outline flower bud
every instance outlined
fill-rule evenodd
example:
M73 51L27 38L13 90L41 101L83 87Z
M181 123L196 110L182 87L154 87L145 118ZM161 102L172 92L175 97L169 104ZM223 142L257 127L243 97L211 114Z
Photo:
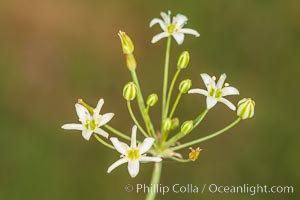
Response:
M173 118L172 121L171 129L173 130L177 128L179 125L179 119L177 118Z
M132 40L130 38L125 32L119 31L118 36L120 37L123 51L124 54L132 54L134 50L134 46Z
M241 100L238 103L237 116L238 116L242 119L252 118L254 115L255 102L250 98L245 98Z
M166 118L162 123L162 127L164 131L170 131L172 126L172 120L170 118Z
M193 161L197 160L198 156L199 158L200 152L203 150L198 147L195 149L191 147L189 148L191 151L189 154L189 158L192 162Z
M192 84L191 80L189 79L188 79L181 81L181 82L179 86L179 89L180 93L184 94L187 93L190 88L191 88Z
M181 129L181 133L185 134L184 135L190 132L193 128L193 121L191 120L187 121L186 121L182 124Z
M123 89L123 96L127 101L131 101L132 100L136 97L137 92L136 85L132 82L130 82L126 84Z
M189 63L190 57L188 51L183 51L179 57L177 64L178 69L182 69L186 68Z
M152 107L153 106L157 103L158 99L158 98L157 94L153 93L154 94L149 95L146 102L148 106Z

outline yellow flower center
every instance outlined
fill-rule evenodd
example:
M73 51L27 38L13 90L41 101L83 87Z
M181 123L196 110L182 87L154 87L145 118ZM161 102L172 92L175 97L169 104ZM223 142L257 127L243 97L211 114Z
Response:
M98 123L93 119L94 120L87 120L85 125L84 125L87 130L94 130L98 127Z
M175 26L176 25L172 24L167 27L169 28L167 28L169 33L173 33L178 31Z
M216 88L217 89L211 88L209 92L209 95L216 98L221 98L222 96L222 91L220 89Z
M127 152L127 158L130 160L136 160L140 158L140 154L139 149L135 148L136 149L128 149Z

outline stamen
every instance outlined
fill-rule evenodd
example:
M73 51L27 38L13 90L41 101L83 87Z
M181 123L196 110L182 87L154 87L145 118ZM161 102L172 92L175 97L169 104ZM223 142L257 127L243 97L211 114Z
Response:
M225 83L224 86L227 87L229 86L229 83Z
M215 82L216 81L216 77L214 76L212 76L212 78Z

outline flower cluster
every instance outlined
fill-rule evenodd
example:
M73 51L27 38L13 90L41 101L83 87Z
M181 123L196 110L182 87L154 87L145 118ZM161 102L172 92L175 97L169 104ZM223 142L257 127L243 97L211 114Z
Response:
M123 96L126 102L127 108L134 124L132 128L131 138L126 134L107 124L114 117L114 113L99 114L104 103L103 99L99 100L95 109L80 99L75 105L75 107L80 123L65 124L61 128L69 130L80 130L84 139L89 141L92 135L102 144L107 147L117 151L122 156L108 168L107 172L110 173L117 167L128 162L128 171L131 177L136 177L139 172L141 162L155 162L155 166L151 184L158 184L161 170L161 162L166 159L170 159L180 162L185 162L196 161L200 154L201 149L197 145L194 149L192 146L213 138L223 133L233 127L242 120L252 118L254 115L255 102L249 98L244 98L238 102L236 110L236 105L224 97L232 95L239 95L239 90L225 82L226 78L226 73L221 74L217 82L215 76L211 76L206 73L200 73L206 89L192 88L192 80L186 79L179 82L178 86L177 95L174 95L174 88L180 73L189 66L190 56L189 51L183 51L178 58L177 69L171 82L168 82L171 45L172 37L180 46L183 42L186 33L197 37L201 35L195 30L187 28L183 28L189 19L182 14L178 14L172 18L170 10L168 13L161 12L162 19L154 18L150 23L150 27L158 23L163 31L152 38L152 44L164 38L167 38L166 52L164 70L163 83L162 88L163 92L161 96L154 93L149 94L145 99L136 72L136 68L137 64L134 55L134 44L130 37L124 32L120 31L118 35L121 41L122 49L126 59L126 64L130 72L131 80L123 87ZM224 104L231 110L236 111L237 119L222 129L202 137L183 143L179 141L184 137L188 137L199 125L206 116L219 101ZM180 121L180 117L176 110L182 97L188 94L200 94L206 96L206 108L197 116L191 119L184 121ZM150 113L152 107L154 107L161 97L162 103L160 127L154 127ZM138 120L131 106L132 101L137 101L139 111L142 117L142 121ZM177 151L188 147L191 151L186 159ZM144 137L143 143L137 140L137 129ZM130 142L130 146L120 141L119 137ZM148 199L153 199L156 195L148 193ZM115 135L109 138L108 132Z

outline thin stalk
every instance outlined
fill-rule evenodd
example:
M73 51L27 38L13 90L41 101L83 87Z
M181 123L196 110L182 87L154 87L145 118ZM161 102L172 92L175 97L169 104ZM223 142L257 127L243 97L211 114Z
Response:
M182 95L183 94L179 93L176 99L174 104L170 113L169 118L172 118L178 104Z
M169 157L169 158L178 162L186 163L187 162L191 162L191 160L189 159L184 159L173 157Z
M131 138L123 133L106 124L106 125L103 126L108 129L108 130L121 137L124 139L131 141Z
M177 69L177 70L172 80L169 90L166 104L166 110L164 114L166 115L164 117L165 119L168 114L169 106L172 94L173 89L178 76L181 70L182 69Z
M141 126L137 120L132 110L131 106L130 101L127 101L127 105L128 109L129 112L131 117L136 125L137 125L138 129L142 132L145 137L149 137L148 135Z
M160 181L161 172L162 166L162 162L157 162L154 164L154 168L151 180L151 184L149 185L153 186L158 185ZM149 192L146 197L146 200L154 200L156 195L156 191L149 191Z
M198 116L193 122L193 128L194 130L196 126L197 127L204 118L208 112L208 109L205 109L202 113L198 115Z
M100 138L97 134L93 134L93 135L97 140L98 141L105 146L111 149L115 150L114 146L111 145L106 142Z
M151 119L149 115L149 110L150 108L148 104L145 111L146 120L146 124L147 132L152 135L156 140L157 136L155 133L154 128L155 127L153 127Z
M169 36L167 40L166 53L165 58L164 73L163 86L162 103L162 120L163 122L165 115L166 117L165 111L166 113L166 99L167 95L168 79L169 64L170 56L171 40L171 36Z
M238 123L240 122L241 118L237 118L236 120L227 126L220 130L209 135L193 141L182 144L181 145L170 148L170 149L174 151L177 150L194 145L201 142L208 140L217 136L228 130L234 126Z

